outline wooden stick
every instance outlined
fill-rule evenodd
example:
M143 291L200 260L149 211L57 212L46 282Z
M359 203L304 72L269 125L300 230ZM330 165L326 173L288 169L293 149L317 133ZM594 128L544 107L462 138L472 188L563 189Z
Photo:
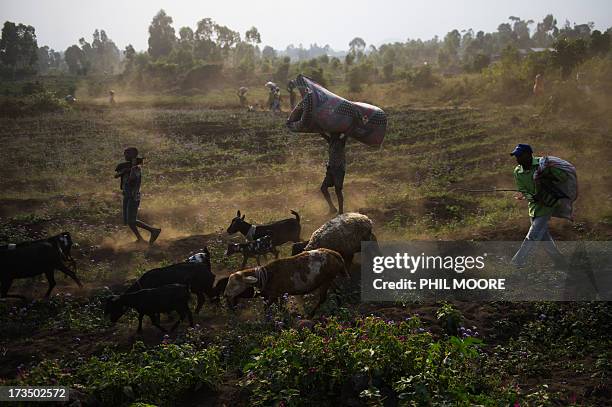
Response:
M467 192L487 193L492 192L519 192L518 190L514 189L474 189L456 188L451 189L454 190L459 190Z

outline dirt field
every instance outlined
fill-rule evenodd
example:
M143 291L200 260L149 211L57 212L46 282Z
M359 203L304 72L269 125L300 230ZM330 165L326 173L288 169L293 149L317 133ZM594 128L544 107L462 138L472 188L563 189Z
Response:
M120 104L114 109L87 104L65 113L14 119L0 118L0 244L31 239L69 230L78 246L74 251L84 289L60 275L52 300L22 303L12 300L0 303L0 378L11 381L40 362L51 359L76 361L109 351L128 351L140 339L149 347L169 340L179 343L196 331L202 343L216 343L225 335L232 335L238 325L260 322L264 311L261 303L254 300L236 314L209 304L196 319L197 329L188 333L183 326L168 339L146 322L143 337L136 337L133 315L112 327L103 319L100 302L109 291L118 292L149 268L180 261L206 245L212 251L214 272L221 276L236 270L241 259L223 257L226 243L241 239L224 232L238 209L251 221L258 224L291 216L290 209L300 212L304 238L328 219L324 202L318 189L324 173L326 146L319 136L290 134L284 127L284 116L234 110L212 110L171 106L162 108ZM575 223L554 220L551 233L561 240L610 240L612 236L612 176L608 171L612 149L609 127L575 119L542 117L530 106L511 108L416 109L399 107L389 108L389 129L382 150L373 150L351 140L347 148L348 165L345 187L346 208L372 217L379 240L442 239L522 240L529 224L524 203L513 199L512 193L470 194L458 188L512 188L514 159L507 154L518 141L532 144L537 154L561 156L577 165L581 186ZM466 327L477 326L486 353L504 359L498 368L500 386L514 389L528 405L585 405L609 405L610 338L601 333L610 325L610 307L605 304L559 304L457 303ZM112 174L125 146L137 145L144 157L141 218L164 229L156 246L152 250L135 245L127 228L121 225L119 184ZM355 295L347 297L344 306L354 313L398 320L416 313L434 338L445 335L436 317L439 304L361 305ZM243 373L227 360L221 384L212 392L190 391L181 402L194 405L250 404L237 385ZM39 300L47 289L45 279L16 281L11 291ZM543 308L562 316L557 322L536 329ZM581 322L582 339L576 343L572 323ZM323 311L334 315L333 304L327 304ZM528 352L529 357L516 361L520 352ZM590 313L594 320L581 319Z

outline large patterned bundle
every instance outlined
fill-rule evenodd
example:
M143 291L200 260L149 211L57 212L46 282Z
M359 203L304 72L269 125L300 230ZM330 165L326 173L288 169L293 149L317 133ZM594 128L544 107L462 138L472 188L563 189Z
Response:
M555 208L555 210L551 216L573 220L574 216L573 202L578 198L578 188L577 173L575 167L570 163L557 157L551 156L540 157L538 166L534 174L534 179L537 183L541 180L547 168L557 168L565 172L568 176L565 182L557 183L553 186L560 192L562 196Z
M313 133L325 132L334 133L344 133L368 145L378 146L382 144L386 130L387 118L383 110L375 106L365 103L349 101L331 92L309 78L299 74L295 81L303 100L297 104L287 120L287 126L292 132Z

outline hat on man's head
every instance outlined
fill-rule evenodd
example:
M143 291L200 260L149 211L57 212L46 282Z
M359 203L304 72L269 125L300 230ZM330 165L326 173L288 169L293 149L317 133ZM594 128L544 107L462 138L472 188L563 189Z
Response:
M517 157L521 155L525 152L533 153L533 151L530 145L526 144L518 144L510 154L511 156L515 156Z

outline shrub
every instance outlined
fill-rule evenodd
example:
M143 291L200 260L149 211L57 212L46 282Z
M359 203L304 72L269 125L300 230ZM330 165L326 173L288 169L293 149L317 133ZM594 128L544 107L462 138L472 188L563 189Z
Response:
M463 320L463 317L460 311L453 306L453 305L449 303L443 302L440 307L437 311L436 316L441 323L443 327L448 335L457 335L458 330Z
M393 80L393 76L394 64L391 62L387 63L383 66L383 74L385 81L390 82Z
M33 115L45 113L59 112L68 108L67 102L57 97L53 92L47 91L43 91L19 98L7 97L0 100L0 116L15 117L29 115Z
M430 88L434 86L438 82L438 78L434 74L430 65L423 65L415 70L409 77L410 84L417 88Z
M453 337L445 341L436 342L431 335L420 328L418 319L399 322L385 321L379 318L370 317L363 319L358 319L351 325L343 324L332 318L326 323L317 325L311 330L285 330L276 336L267 338L262 349L250 364L245 366L246 376L240 383L252 393L252 405L268 405L282 401L289 402L293 405L329 405L332 400L340 401L350 397L346 389L359 397L382 402L381 397L412 398L416 403L432 400L445 400L464 401L475 400L476 393L475 388L482 388L477 370L480 357L476 346L481 342L473 338L461 339Z
M222 374L220 366L220 353L216 346L198 351L190 344L177 345L173 344L165 344L146 350L142 342L137 342L131 351L126 353L111 352L107 355L95 357L72 369L64 367L56 360L47 360L22 377L18 383L25 385L47 385L51 384L63 385L84 390L102 405L118 405L130 401L135 401L162 404L169 404L191 389L197 390L202 387L215 388L220 381Z
M354 66L349 69L347 75L347 79L349 90L352 92L358 92L362 90L362 84L363 80L362 76L362 69L358 66Z

